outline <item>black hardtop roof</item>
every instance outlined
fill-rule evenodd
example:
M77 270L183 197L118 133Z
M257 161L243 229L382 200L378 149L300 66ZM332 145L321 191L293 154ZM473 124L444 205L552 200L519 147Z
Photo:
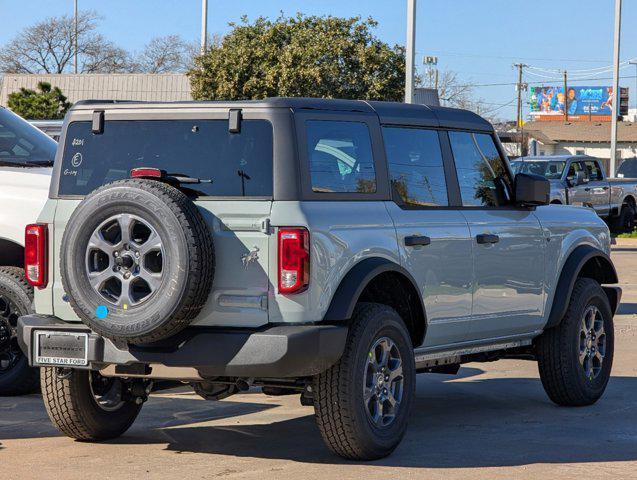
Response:
M293 110L315 110L344 111L368 113L377 113L382 124L406 124L422 126L439 127L463 129L474 129L492 132L493 128L489 122L475 113L462 109L395 102L296 97L273 97L260 100L168 102L153 102L110 100L83 100L75 103L73 109L81 110L94 109L101 107L109 108L169 107L173 108L184 107L204 107L208 106L224 108L289 108Z

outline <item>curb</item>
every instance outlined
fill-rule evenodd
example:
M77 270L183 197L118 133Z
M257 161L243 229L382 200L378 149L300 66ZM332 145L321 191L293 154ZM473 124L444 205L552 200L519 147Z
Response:
M613 247L637 247L637 238L613 238L611 243Z

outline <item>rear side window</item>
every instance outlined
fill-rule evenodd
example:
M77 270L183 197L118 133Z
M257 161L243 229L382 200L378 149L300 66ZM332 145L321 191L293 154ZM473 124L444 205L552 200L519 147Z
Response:
M370 134L367 124L360 122L334 121L306 121L307 143L307 152L313 192L326 193L376 193L376 179Z
M149 120L145 121L106 121L103 134L91 134L91 122L75 122L69 125L67 132L59 188L59 195L85 195L105 184L129 177L131 169L141 167L159 168L170 173L212 181L208 183L189 184L188 188L197 196L271 196L273 172L273 137L271 124L264 120L242 120L241 133L229 133L227 120Z
M383 134L393 191L405 205L418 206L448 206L448 200L445 175L438 131L410 128L383 127Z
M449 136L460 187L463 206L485 206L492 207L503 206L510 203L511 193L510 177L503 161L490 135L466 132L449 132Z

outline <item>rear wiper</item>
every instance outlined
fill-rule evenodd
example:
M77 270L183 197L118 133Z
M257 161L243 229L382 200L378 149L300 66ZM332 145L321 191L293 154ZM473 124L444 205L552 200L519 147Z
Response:
M17 167L22 167L26 168L31 167L50 167L54 165L54 162L50 160L42 160L20 161L16 161L0 160L0 166Z
M213 183L213 179L204 179L195 177L191 177L183 174L177 173L168 173L165 177L169 180L173 180L181 184L200 184L204 183L209 184Z

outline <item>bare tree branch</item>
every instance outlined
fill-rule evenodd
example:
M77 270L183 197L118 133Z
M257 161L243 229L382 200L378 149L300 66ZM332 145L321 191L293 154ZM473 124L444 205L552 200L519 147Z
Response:
M75 52L74 31L74 22L72 17L65 15L58 17L50 17L23 30L12 40L0 49L0 71L7 73L67 73L71 71ZM118 47L96 32L99 17L93 12L80 12L78 19L78 43L79 71L89 73L110 73L132 71L132 63L126 51Z

